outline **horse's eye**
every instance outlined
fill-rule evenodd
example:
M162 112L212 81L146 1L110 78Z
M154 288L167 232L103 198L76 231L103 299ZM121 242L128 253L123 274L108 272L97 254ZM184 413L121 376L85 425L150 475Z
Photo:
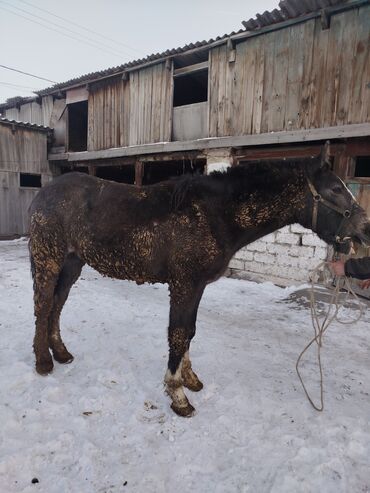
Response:
M342 188L339 186L334 186L332 189L332 190L335 194L339 194L342 193Z

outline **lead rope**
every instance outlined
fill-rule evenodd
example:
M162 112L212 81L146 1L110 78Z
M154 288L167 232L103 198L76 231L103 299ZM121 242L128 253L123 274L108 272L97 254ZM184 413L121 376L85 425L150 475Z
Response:
M321 321L317 308L315 286L315 279L318 279L320 274L327 275L329 271L329 262L322 262L311 273L310 307L311 311L311 317L314 330L314 336L301 352L296 363L296 371L307 398L314 409L321 412L324 408L323 391L323 373L321 359L321 351L324 334L331 323L335 320L339 323L347 325L357 322L362 316L364 312L364 305L353 290L351 285L350 278L343 276L339 277L330 297L329 305L326 313ZM311 398L303 381L299 368L300 363L304 354L315 342L317 346L317 358L319 367L320 381L320 406L316 405ZM345 320L338 318L338 313L340 308L344 307L350 298L356 303L358 309L358 313L356 317L350 320ZM339 299L344 292L345 296L344 302L341 303Z

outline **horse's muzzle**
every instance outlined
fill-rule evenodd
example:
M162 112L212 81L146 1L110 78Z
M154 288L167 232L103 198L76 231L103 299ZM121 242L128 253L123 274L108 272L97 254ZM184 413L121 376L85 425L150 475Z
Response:
M357 232L352 235L352 240L357 243L364 246L370 246L370 221L366 221L362 226L360 231L358 234Z
M350 253L352 245L352 243L351 239L346 239L342 241L338 241L333 244L333 247L336 253L347 255Z

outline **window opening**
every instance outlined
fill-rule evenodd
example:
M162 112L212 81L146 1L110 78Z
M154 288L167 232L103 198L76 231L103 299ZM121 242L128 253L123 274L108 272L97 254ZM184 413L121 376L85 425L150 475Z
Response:
M206 102L208 99L208 68L194 73L191 73L174 78L174 93L173 106L175 107L202 102Z
M362 156L356 158L355 171L354 177L370 177L370 156Z
M20 173L20 187L24 187L41 188L41 174Z

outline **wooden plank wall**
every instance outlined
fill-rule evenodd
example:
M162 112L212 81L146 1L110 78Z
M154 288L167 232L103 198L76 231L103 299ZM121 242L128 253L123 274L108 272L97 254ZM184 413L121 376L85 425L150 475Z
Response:
M29 103L24 104L17 107L6 109L4 113L4 117L10 120L14 120L28 123L32 123L36 124L51 127L51 118L54 106L54 102L60 101L58 100L54 101L53 96L44 96L41 100L41 104L35 102Z
M130 125L130 145L135 145L156 142L171 141L172 113L173 85L172 66L168 67L165 62L150 67L130 73L130 115L129 119Z
M12 132L12 127L8 125L0 124L0 236L19 234L25 234L28 230L28 221L27 210L33 198L38 192L38 188L19 188L19 172L41 174L43 184L50 180L52 174L47 159L47 133L18 127Z
M315 19L283 29L252 38L236 45L235 62L229 63L229 55L227 46L217 47L210 51L209 76L209 123L210 137L240 135L332 126L370 121L370 91L367 86L370 81L369 32L370 6L363 7L332 16L330 29L322 30L320 19Z
M121 147L129 145L129 102L129 88L128 81L119 80L94 90L93 88L89 93L88 106L88 150L97 150L115 147Z

